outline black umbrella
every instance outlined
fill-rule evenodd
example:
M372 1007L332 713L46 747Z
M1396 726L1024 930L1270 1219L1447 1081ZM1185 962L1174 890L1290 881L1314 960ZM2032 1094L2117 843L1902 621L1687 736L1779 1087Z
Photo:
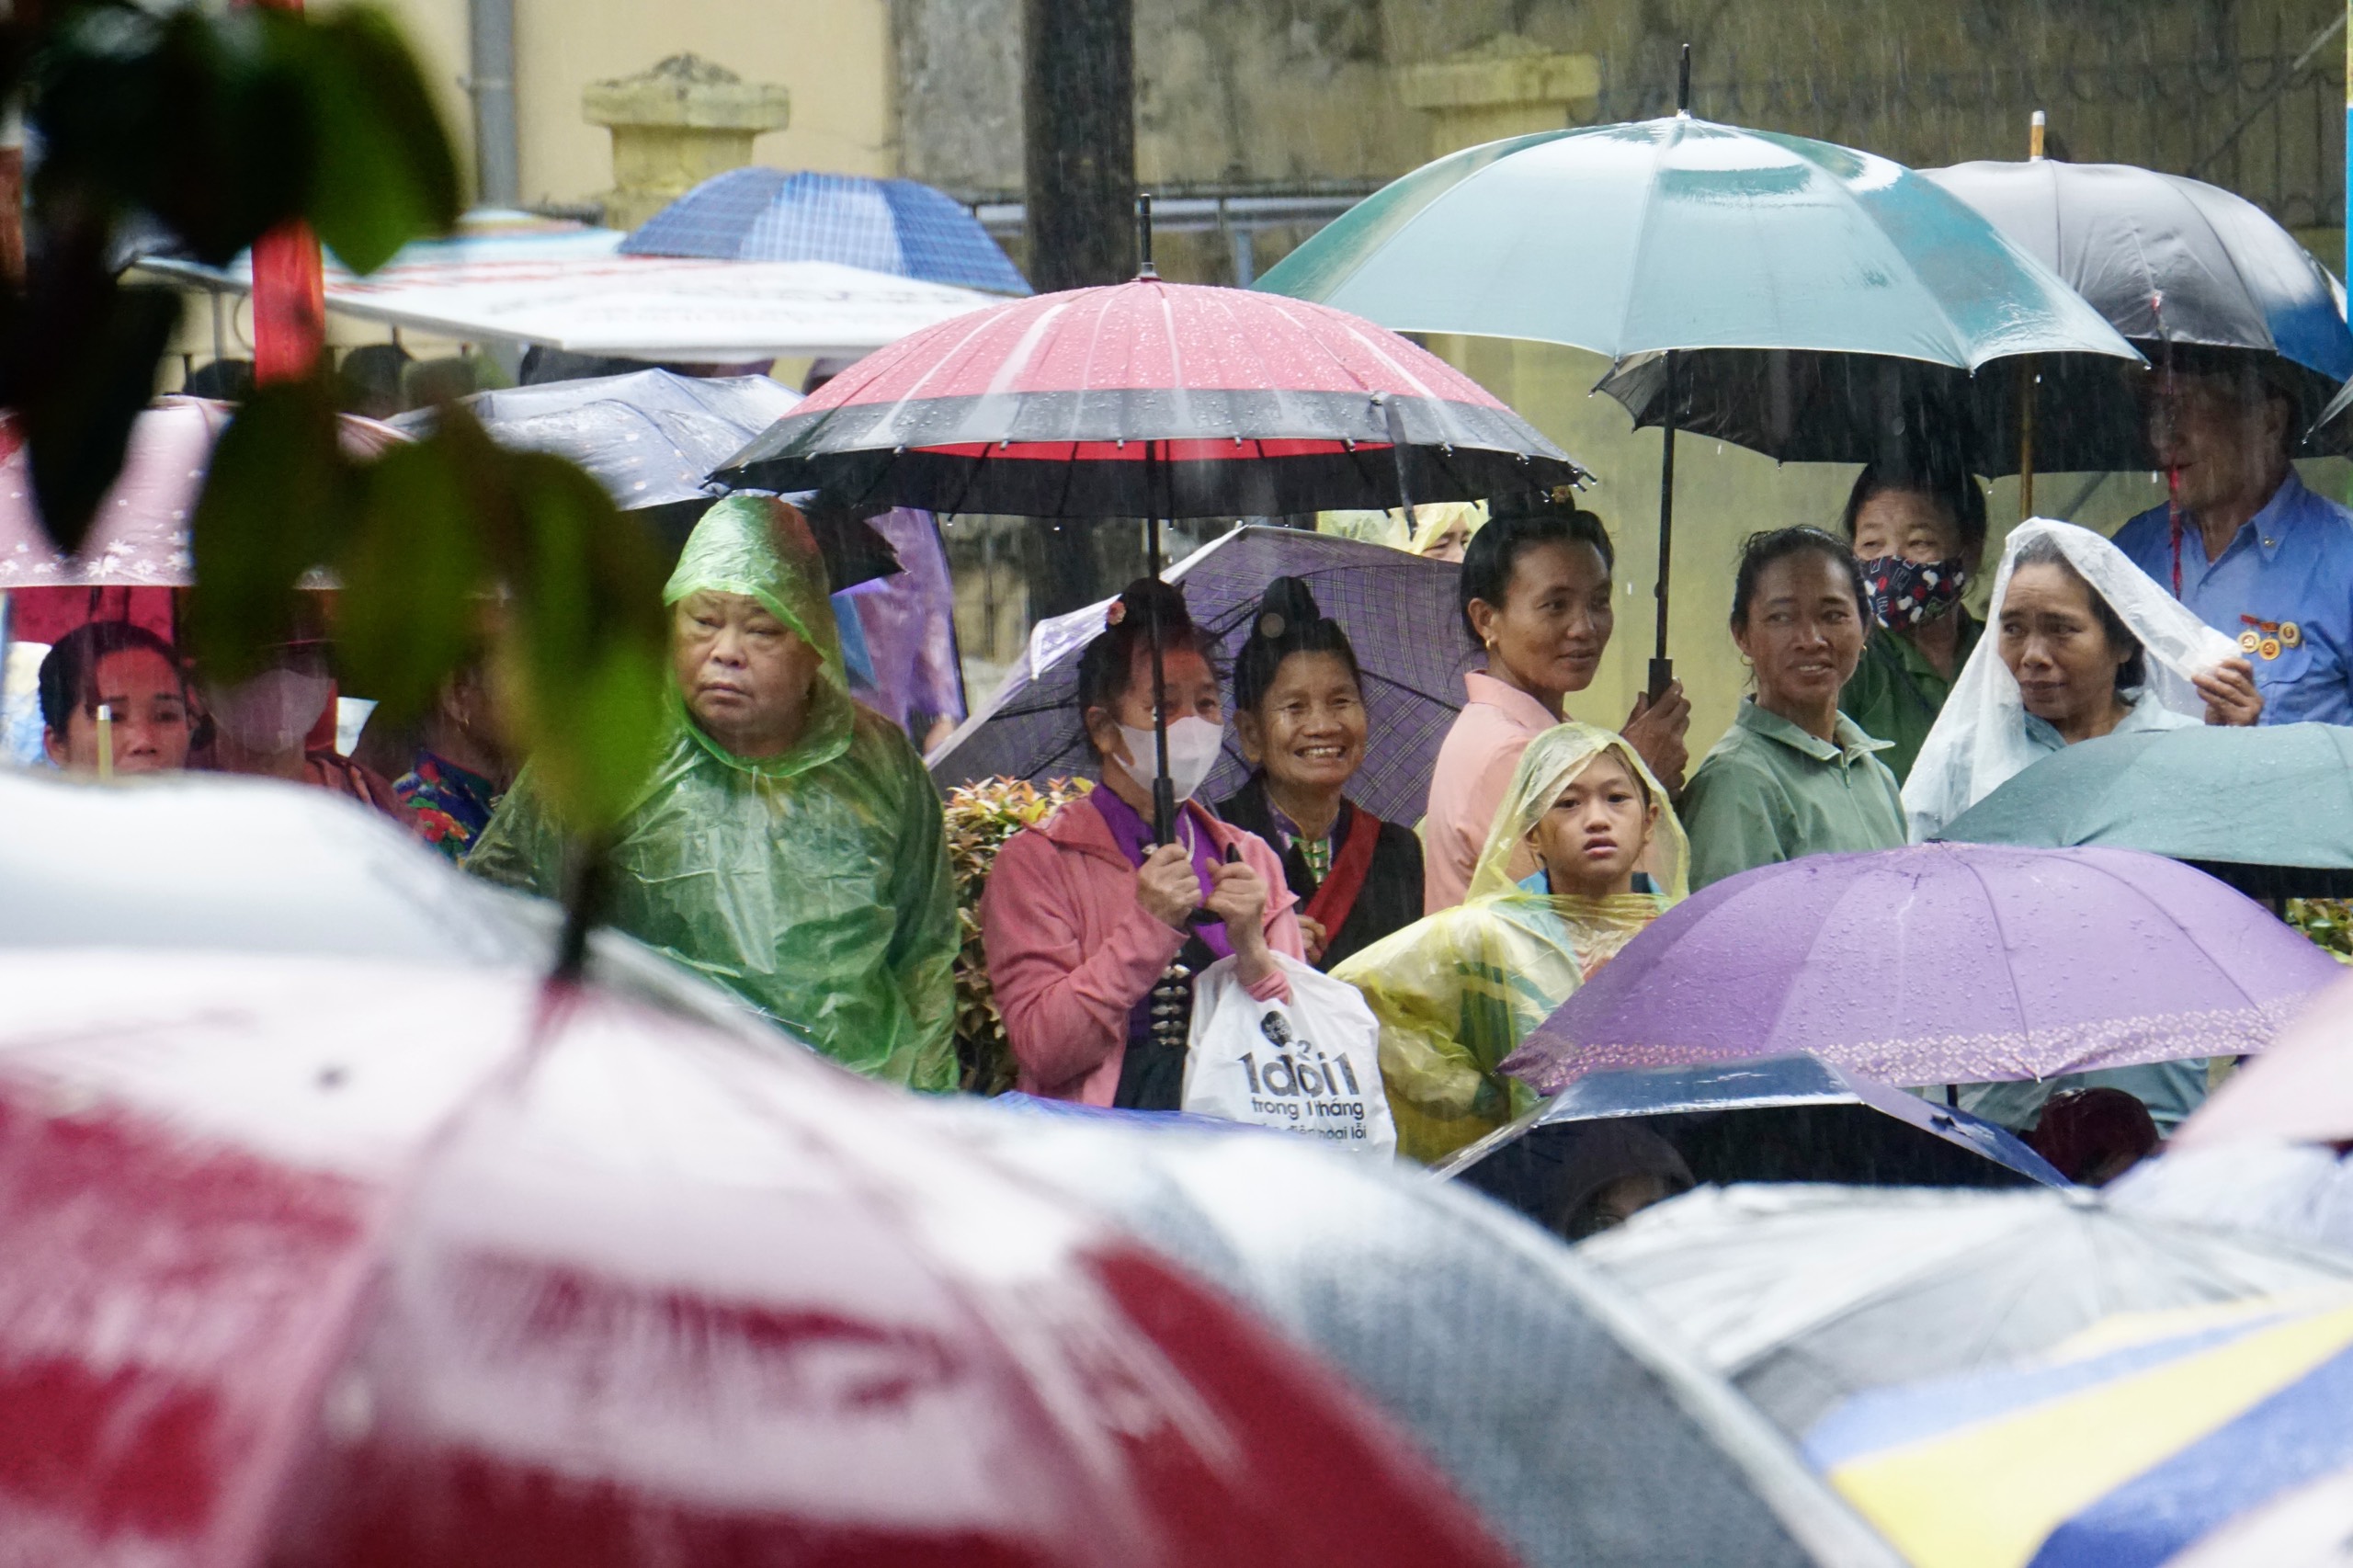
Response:
M1698 1182L1805 1181L1899 1186L1983 1187L2066 1184L2065 1178L2010 1133L1955 1108L1847 1073L1808 1054L1742 1062L1597 1072L1582 1076L1536 1109L1449 1157L1436 1169L1549 1224L1561 1206L1563 1177L1576 1157L1579 1137L1597 1124L1638 1125L1671 1144Z
M2202 365L2242 363L2271 378L2295 400L2301 429L2314 426L2336 389L2353 375L2353 342L2336 286L2296 238L2249 200L2201 181L2131 165L2070 163L2039 158L2021 163L1985 161L1922 171L2059 274L2159 369L2187 350ZM2140 414L2140 392L2147 378L2058 362L2045 365L2031 407L2033 466L2056 472L2154 467ZM1992 379L1973 403L1979 421L2010 436L2006 459L1997 439L1982 472L2018 472L2019 378ZM2304 447L2314 453L2353 450L2353 432L2323 423Z

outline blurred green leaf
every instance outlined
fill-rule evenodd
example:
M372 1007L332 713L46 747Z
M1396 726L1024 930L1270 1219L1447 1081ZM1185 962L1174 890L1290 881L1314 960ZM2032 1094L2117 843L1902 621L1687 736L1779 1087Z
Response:
M558 812L576 833L596 834L616 824L636 800L664 733L668 654L667 617L659 597L665 573L660 554L643 524L620 513L597 483L569 462L540 453L507 454L512 509L497 543L501 575L514 592L512 620L502 655L522 698L522 724L535 770Z
M311 25L305 78L318 153L305 208L323 242L357 273L373 272L412 238L446 232L460 215L461 198L455 155L416 64L390 22L373 10L355 9L334 14Z
M330 561L359 498L358 482L338 446L335 408L325 381L313 379L263 387L245 403L216 446L191 529L196 580L188 628L193 650L214 679L232 683L262 668L265 650L290 638L296 625L294 595L299 578Z
M11 379L13 397L25 433L34 501L51 540L63 551L79 551L98 506L121 469L132 423L153 395L157 362L180 315L180 298L168 289L122 289L102 275L63 279L49 270L44 277L56 285L36 296L37 311L25 312L29 341L17 346L27 360Z
M476 597L485 585L483 553L479 546L473 507L448 443L437 440L393 449L360 472L352 529L335 563L341 589L336 631L342 670L353 687L373 697L392 720L405 722L427 712L442 683L466 661L477 645Z
M223 265L270 226L298 213L312 179L313 142L301 63L305 26L298 17L247 7L214 15L192 6L160 17L131 5L105 3L75 6L52 31L36 62L28 111L44 148L31 189L37 212L91 206L120 217L149 212L176 233L199 260Z

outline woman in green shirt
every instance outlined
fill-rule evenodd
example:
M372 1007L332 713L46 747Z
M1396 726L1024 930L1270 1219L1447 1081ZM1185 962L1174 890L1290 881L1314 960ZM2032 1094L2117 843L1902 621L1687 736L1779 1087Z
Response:
M1881 463L1867 467L1859 477L1844 510L1844 529L1864 577L1875 621L1855 673L1842 691L1839 708L1869 733L1892 743L1881 758L1902 783L1984 627L1961 602L1961 593L1981 568L1987 530L1985 498L1977 482L1957 466Z
M1732 727L1702 760L1680 807L1691 846L1691 885L1694 890L1749 869L1813 854L1896 847L1907 840L1896 778L1876 755L1886 747L1839 710L1839 695L1861 656L1870 613L1860 571L1845 544L1818 528L1798 527L1754 534L1743 545L1730 622L1733 637L1754 671L1756 694L1743 700Z

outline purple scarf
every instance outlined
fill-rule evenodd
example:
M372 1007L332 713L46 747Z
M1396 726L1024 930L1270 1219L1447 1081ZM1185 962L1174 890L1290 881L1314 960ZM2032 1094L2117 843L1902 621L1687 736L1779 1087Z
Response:
M1098 785L1087 797L1108 826L1117 847L1133 867L1142 866L1154 841L1151 824L1107 787ZM1189 846L1194 870L1205 898L1213 885L1210 869L1219 862L1220 852L1204 826L1207 817L1199 806L1189 801L1180 807L1176 826L1179 839ZM1191 929L1218 959L1232 957L1233 948L1222 921L1199 925Z

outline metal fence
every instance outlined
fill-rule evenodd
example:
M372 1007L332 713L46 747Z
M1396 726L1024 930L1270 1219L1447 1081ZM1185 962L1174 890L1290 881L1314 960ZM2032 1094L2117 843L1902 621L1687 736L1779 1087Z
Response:
M2286 6L2220 7L2229 25L2186 26L2180 6L2119 6L2072 42L2013 51L1987 50L1974 62L1891 38L1876 62L1840 51L1802 70L1745 68L1736 50L1705 47L1692 107L1706 118L1802 134L1876 152L1917 167L1979 158L2023 158L2029 112L2044 108L2063 154L2079 161L2127 162L2202 178L2245 195L2290 230L2341 227L2345 219L2345 11L2336 0ZM1672 112L1671 91L1655 72L1641 83L1607 64L1595 124Z

